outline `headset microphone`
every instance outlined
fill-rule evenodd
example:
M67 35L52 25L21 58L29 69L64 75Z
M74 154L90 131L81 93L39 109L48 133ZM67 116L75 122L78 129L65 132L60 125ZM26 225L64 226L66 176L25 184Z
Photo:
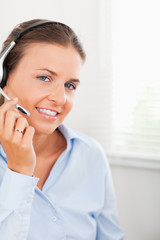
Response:
M7 71L7 67L5 66L4 62L7 56L13 47L17 44L17 40L26 32L31 29L37 26L38 26L49 23L53 23L53 21L43 20L41 21L39 21L32 24L20 31L18 33L15 39L4 49L0 55L0 92L7 100L11 100L10 99L5 93L2 88L5 86L7 79L7 75L8 75ZM17 104L16 103L16 108L21 112L27 115L28 116L30 116L30 112L21 106Z

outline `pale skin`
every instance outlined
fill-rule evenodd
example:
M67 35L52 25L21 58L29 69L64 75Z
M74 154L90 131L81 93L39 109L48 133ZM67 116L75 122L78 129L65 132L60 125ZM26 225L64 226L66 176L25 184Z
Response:
M52 167L60 155L66 147L66 142L64 138L57 128L60 125L71 110L73 106L76 89L79 84L80 72L82 64L82 60L78 52L71 46L64 47L64 46L45 43L32 43L27 48L24 55L15 69L10 73L4 90L12 100L5 102L0 108L0 140L7 157L8 167L13 171L30 176L34 175L39 178L38 186L41 190L52 168ZM14 106L17 102L29 111L31 115L29 117L19 112ZM16 129L23 130L23 133L18 132ZM19 99L14 99L16 97Z

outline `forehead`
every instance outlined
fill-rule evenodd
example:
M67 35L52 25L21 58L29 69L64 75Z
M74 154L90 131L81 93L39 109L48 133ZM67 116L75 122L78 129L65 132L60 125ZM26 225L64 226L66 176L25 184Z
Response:
M27 46L24 52L24 56L27 55L32 55L32 57L36 57L40 55L41 54L44 56L42 57L53 58L55 55L55 58L59 56L60 57L64 56L64 55L72 57L70 58L76 60L82 59L81 58L79 54L75 48L71 45L63 46L58 44L40 43L32 43Z
M41 43L32 43L27 46L21 59L18 65L18 67L25 69L28 67L29 69L42 68L49 68L54 71L60 72L69 71L73 73L71 74L78 74L82 65L82 61L81 57L75 48L74 48L70 45L66 46L62 46L57 44Z
M42 42L38 42L34 43L27 44L25 48L24 47L23 55L26 55L31 54L37 56L37 54L43 54L45 56L50 54L50 55L58 53L58 54L62 55L66 54L70 54L75 56L79 56L80 60L81 58L81 57L77 50L70 44L69 44L65 46L59 44L55 44Z

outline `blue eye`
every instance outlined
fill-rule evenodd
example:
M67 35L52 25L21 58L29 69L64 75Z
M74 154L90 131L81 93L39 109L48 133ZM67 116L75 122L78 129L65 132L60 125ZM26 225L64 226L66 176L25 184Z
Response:
M76 88L76 86L72 83L65 83L65 85L64 86L70 90L75 90Z
M38 76L38 79L41 81L46 82L50 81L49 77L42 75L43 76Z

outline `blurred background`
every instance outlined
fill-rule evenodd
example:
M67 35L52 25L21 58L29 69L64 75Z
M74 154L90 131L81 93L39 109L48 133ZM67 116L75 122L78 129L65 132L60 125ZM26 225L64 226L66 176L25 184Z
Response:
M160 240L160 234L160 116L160 5L159 0L51 0L29 0L25 1L21 0L0 0L0 43L2 44L12 28L20 22L34 18L44 18L56 21L64 22L74 29L81 41L87 53L87 60L84 66L81 78L81 83L77 93L75 105L73 111L66 120L66 124L74 129L81 131L99 141L105 150L111 168L117 199L118 210L120 223L126 234L126 239L131 240Z

